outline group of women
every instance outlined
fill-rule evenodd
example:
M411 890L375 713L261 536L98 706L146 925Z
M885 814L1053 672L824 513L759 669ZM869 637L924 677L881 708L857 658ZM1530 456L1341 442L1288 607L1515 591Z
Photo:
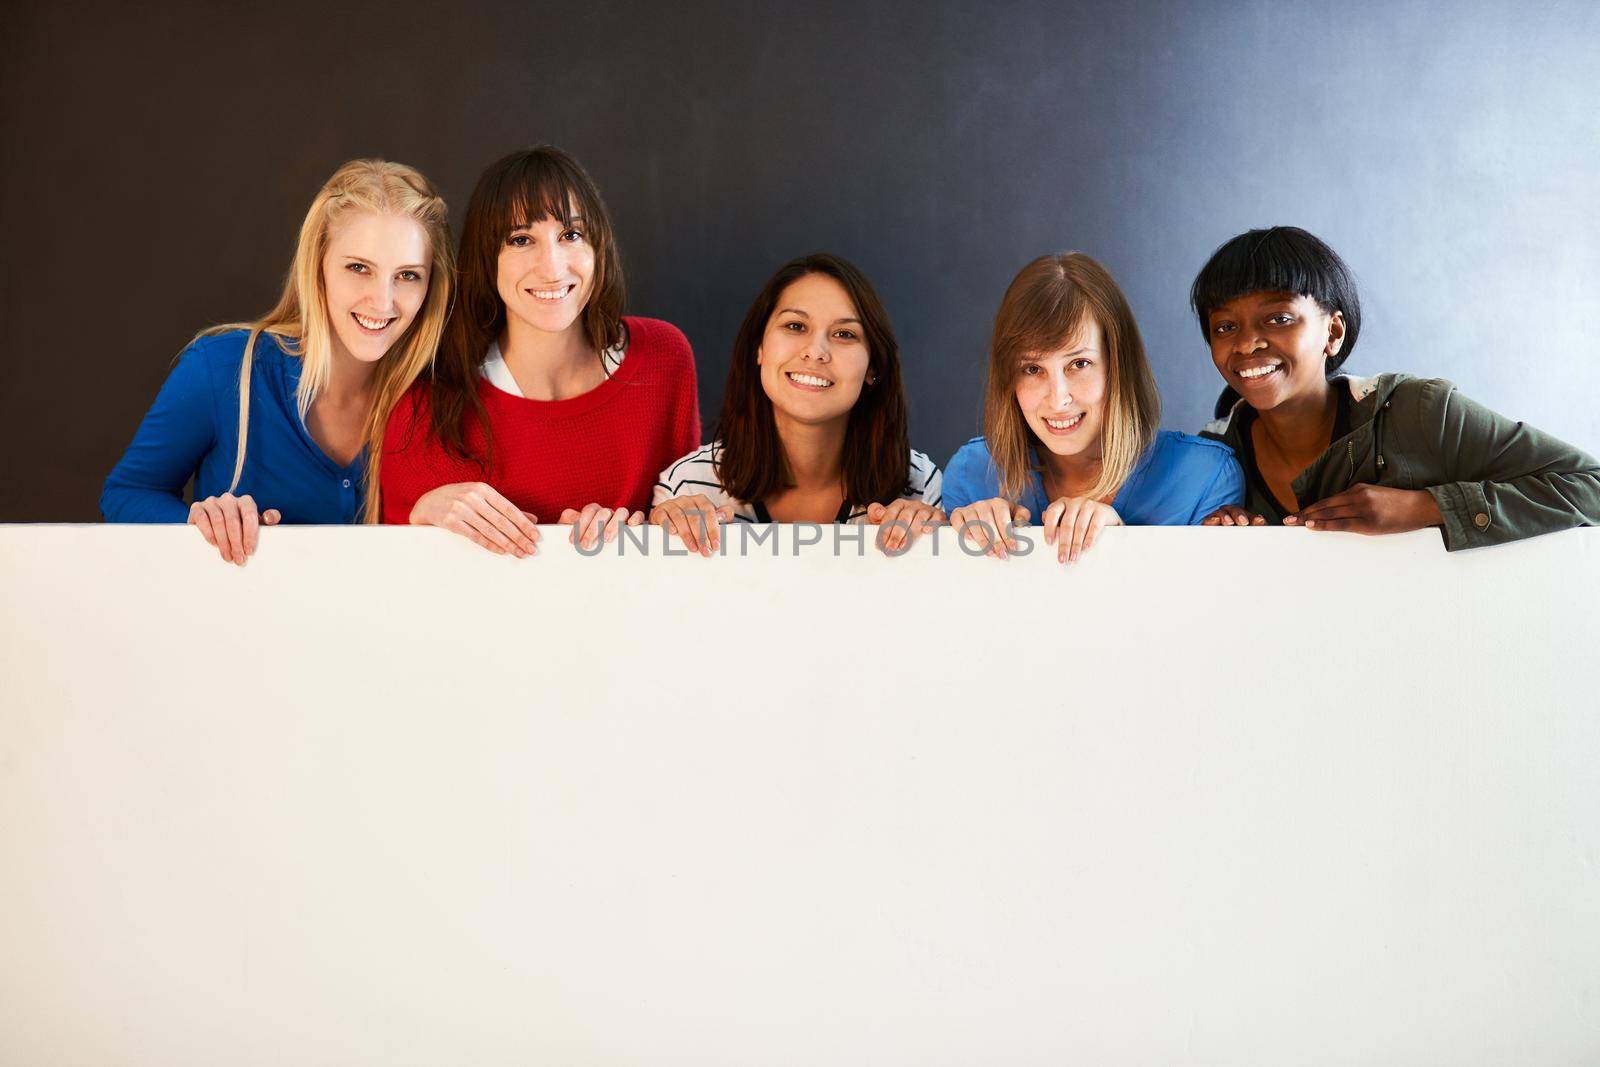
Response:
M1037 521L1062 562L1076 560L1109 525L1290 525L1378 534L1438 526L1449 550L1492 544L1600 521L1600 465L1589 455L1466 399L1447 381L1391 373L1364 380L1337 374L1359 338L1361 307L1349 269L1319 238L1291 226L1249 231L1224 243L1198 273L1190 299L1225 389L1216 421L1200 436L1159 429L1161 402L1132 311L1109 272L1080 252L1040 257L1021 269L999 304L988 361L983 433L959 449L943 471L910 444L898 345L881 300L860 270L834 255L812 254L786 263L763 286L738 329L714 440L702 445L693 355L681 331L660 320L625 315L624 282L614 234L598 189L574 158L546 145L509 154L482 173L467 210L458 253L450 245L446 204L422 174L401 164L363 159L341 166L311 203L279 303L260 320L204 330L182 354L101 494L108 521L190 522L227 562L245 563L264 524L381 522L443 526L498 554L533 555L543 522L572 527L568 537L590 548L625 524L660 523L694 552L713 554L724 522L874 523L889 554L941 523L997 559L1016 549L1016 525Z

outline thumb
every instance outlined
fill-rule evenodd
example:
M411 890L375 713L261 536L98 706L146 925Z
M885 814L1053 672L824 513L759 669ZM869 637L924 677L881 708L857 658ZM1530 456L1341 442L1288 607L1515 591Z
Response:
M1013 510L1013 521L1020 524L1028 521L1030 517L1030 511L1025 507L1018 505Z
M267 509L262 516L262 522L266 525L274 525L278 524L281 518L280 512L276 509Z
M874 502L868 505L867 516L869 522L879 522L888 509L882 503Z
M574 524L578 519L580 514L576 509L563 509L557 524Z
M720 519L725 522L733 520L734 508L730 505L725 505L718 508L716 512Z

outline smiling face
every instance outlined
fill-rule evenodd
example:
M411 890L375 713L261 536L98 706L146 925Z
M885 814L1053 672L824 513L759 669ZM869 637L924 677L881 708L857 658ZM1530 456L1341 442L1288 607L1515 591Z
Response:
M1089 459L1098 457L1109 383L1108 364L1101 327L1092 315L1086 316L1062 347L1050 352L1024 354L1013 385L1017 405L1030 429L1041 444L1056 456Z
M1241 295L1210 311L1207 334L1213 362L1228 384L1257 410L1268 410L1293 399L1319 395L1327 389L1327 359L1340 351L1346 333L1343 314L1326 312L1309 296L1285 292L1255 292Z
M581 329L580 317L589 298L595 274L595 249L586 237L584 219L574 214L570 226L548 214L543 220L521 224L507 233L498 258L497 289L509 319L515 319L532 329L547 333L561 333L574 328Z
M871 355L858 313L843 285L828 275L812 273L800 278L783 289L768 320L757 354L763 390L779 413L801 423L817 424L847 417L861 395L869 372Z
M426 232L420 223L406 216L361 212L340 220L330 228L322 266L327 307L336 345L359 361L371 363L382 358L413 322L428 293L430 253Z

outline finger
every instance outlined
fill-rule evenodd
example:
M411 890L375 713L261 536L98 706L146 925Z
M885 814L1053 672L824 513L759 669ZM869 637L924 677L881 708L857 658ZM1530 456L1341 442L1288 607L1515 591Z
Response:
M882 522L886 513L887 508L880 503L875 502L868 505L866 516L868 524L878 524Z
M1085 542L1087 537L1089 528L1098 510L1092 502L1085 502L1075 518L1073 533L1073 550L1070 558L1075 561L1081 556L1086 546Z
M1073 557L1073 530L1083 503L1081 499L1065 499L1065 506L1058 519L1057 547L1058 562L1063 563L1069 562Z
M720 511L705 496L698 496L697 505L702 509L702 523L701 532L704 536L708 547L705 554L709 556L720 548L721 531L720 526Z
M905 501L897 500L888 505L873 505L878 510L878 523L880 527L877 540L879 549L889 556L898 553L903 542L906 524L905 519L908 510Z
M229 543L232 561L241 566L246 562L241 515L239 511L238 500L230 494L224 494L218 502L224 521L227 539Z
M1250 518L1250 525L1255 526L1263 526L1267 525L1267 521L1263 516L1255 515Z
M191 525L195 525L208 544L215 545L215 536L212 530L209 516L201 501L196 501L191 506L188 521Z
M216 498L207 498L201 505L207 516L211 527L215 535L215 543L222 559L226 562L234 562L222 509Z
M631 527L637 527L642 525L646 519L646 514L643 510L630 513L627 520L627 525Z
M1106 516L1104 510L1094 507L1084 540L1083 548L1085 552L1093 547L1099 533L1106 525Z
M663 511L667 518L669 528L680 540L687 550L696 551L697 547L687 517L683 514L681 505L673 504L664 507Z
M618 508L613 513L610 520L605 524L603 540L608 544L614 541L620 528L627 523L630 513L626 508Z
M1008 543L1005 533L1009 511L1003 501L987 501L982 507L986 527L985 532L989 539L990 552L998 559L1006 559Z
M238 502L241 515L241 523L243 531L243 543L247 555L253 555L258 545L258 532L260 521L258 510L253 498L249 494L239 498Z
M496 528L491 518L475 510L465 510L456 520L458 532L472 531L477 533L479 542L498 554L506 554L514 551L514 547L505 534Z
M276 509L267 509L261 516L263 524L268 526L277 525L281 520L281 513Z
M574 525L578 520L580 514L577 510L568 508L563 510L557 523L559 525Z
M485 486L486 491L480 494L476 499L468 498L469 515L477 516L478 522L471 524L496 544L502 544L507 551L521 558L532 552L532 543L526 541L507 511L518 511L493 490Z
M1041 516L1041 522L1044 532L1044 538L1046 545L1054 545L1056 536L1056 527L1066 506L1066 498L1059 498L1045 508Z
M960 537L973 547L986 554L989 546L988 539L983 526L984 520L976 507L970 506L957 509L952 519Z
M611 517L611 510L596 503L591 503L584 508L574 532L579 543L585 548L592 548L600 536L604 524Z
M482 497L505 522L497 522L497 526L508 534L526 554L534 552L538 535L536 518L524 512L502 494L486 485Z
M1321 519L1306 523L1307 529L1322 532L1349 532L1367 534L1375 532L1370 523L1362 517L1352 516L1329 519Z

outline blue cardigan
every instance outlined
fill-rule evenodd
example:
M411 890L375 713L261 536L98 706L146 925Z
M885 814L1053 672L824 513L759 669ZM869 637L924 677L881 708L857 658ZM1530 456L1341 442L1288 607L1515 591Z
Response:
M182 354L124 454L106 480L100 499L101 514L111 522L186 523L190 509L182 497L186 484L194 478L194 500L227 492L236 460L240 371L247 332L237 330L196 339ZM344 524L356 522L362 505L364 456L343 467L327 456L314 441L298 414L295 395L301 368L300 359L285 354L271 335L260 334L253 353L246 460L235 494L252 496L260 510L278 509L283 523Z
M1122 486L1112 505L1126 525L1196 525L1220 505L1241 503L1245 493L1243 471L1232 450L1217 442L1174 431L1160 431ZM983 437L976 437L960 448L945 467L943 498L946 512L999 495L999 476ZM1018 503L1029 509L1032 522L1037 522L1048 504L1039 474L1033 471Z

